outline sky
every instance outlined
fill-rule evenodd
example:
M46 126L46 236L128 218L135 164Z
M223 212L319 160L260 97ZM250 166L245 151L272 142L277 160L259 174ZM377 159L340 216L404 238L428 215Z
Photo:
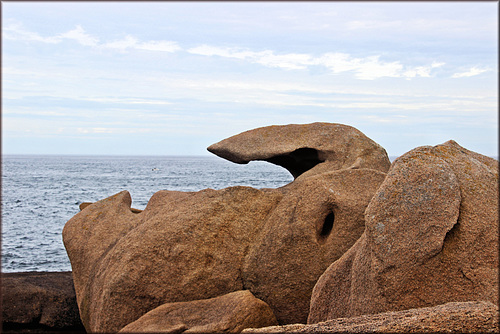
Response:
M262 126L327 122L353 126L384 147L390 156L398 156L418 146L436 145L452 139L468 149L490 156L498 156L498 2L221 2L25 2L3 1L2 5L2 154L191 155L210 155L206 147L230 136Z

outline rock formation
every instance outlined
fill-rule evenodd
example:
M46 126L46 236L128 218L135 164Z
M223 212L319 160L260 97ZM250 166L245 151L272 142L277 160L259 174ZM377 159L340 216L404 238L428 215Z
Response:
M280 127L278 131L271 130L262 144L262 152L301 134L286 152L315 149L323 163L309 165L313 173L307 172L302 154L292 155L300 167L301 176L287 186L277 189L255 189L247 187L232 187L220 190L207 189L197 192L158 191L152 197L144 211L136 213L132 212L130 194L125 191L88 206L65 224L63 238L72 265L77 298L83 323L89 332L115 332L164 304L208 299L241 290L248 290L259 299L268 304L281 324L306 321L309 310L309 301L314 284L327 267L351 247L363 232L365 224L363 214L371 198L385 178L389 163L385 151L358 131L347 126L316 123L308 125ZM286 148L263 157L272 162L281 161ZM285 163L285 167L291 168L297 175L295 165ZM321 145L320 140L329 142ZM286 136L287 131L294 135Z
M433 147L419 147L394 160L386 178L371 201L365 212L366 230L354 246L328 268L318 281L313 292L308 323L314 323L331 319L438 305L443 303L480 300L498 303L498 161L467 150L452 141Z
M499 313L498 306L490 302L479 302L451 302L443 305L392 312L366 315L348 318L339 318L309 325L297 324L282 326L276 326L244 330L243 333L495 333L499 333Z
M296 178L303 174L311 175L333 170L352 168L368 168L386 172L389 168L390 162L384 149L361 132L353 127L341 124L323 123L313 123L311 124L296 124L281 126L268 126L247 131L223 140L208 147L209 151L221 157L236 163L245 164L254 160L263 160L279 165L285 168Z
M153 333L166 332L170 333L181 332L214 333L238 333L247 328L256 328L276 325L277 321L272 311L267 304L254 297L250 291L246 290L233 292L225 295L209 299L184 302L170 303L162 305L144 315L135 321L121 329L119 333Z
M29 330L70 330L77 332L84 332L78 310L71 272L28 272L26 273L3 273L1 277L2 316L3 332Z

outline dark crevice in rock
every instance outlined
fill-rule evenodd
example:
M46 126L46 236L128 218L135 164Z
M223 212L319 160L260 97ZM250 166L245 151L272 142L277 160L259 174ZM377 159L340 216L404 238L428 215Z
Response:
M283 167L286 169L296 178L305 172L311 169L321 162L324 162L324 160L319 159L318 151L316 149L304 147L296 150L287 154L279 155L268 158L264 160L269 162Z
M320 243L324 243L331 233L332 231L335 219L335 215L333 211L332 210L325 218L323 224L320 231L319 230L318 238L318 242Z

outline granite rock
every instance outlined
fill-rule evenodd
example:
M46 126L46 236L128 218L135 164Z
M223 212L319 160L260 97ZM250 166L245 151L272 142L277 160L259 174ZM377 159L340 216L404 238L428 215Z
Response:
M437 306L373 314L347 318L339 318L313 324L298 324L250 329L245 329L242 333L499 333L499 315L498 306L490 302L452 302Z
M247 290L241 290L217 297L209 299L164 304L150 311L135 321L129 324L118 332L123 333L201 333L238 333L247 328L256 328L277 325L277 321L272 311L268 305L255 297Z
M8 330L33 328L58 330L71 329L78 331L84 330L80 319L71 272L22 272L20 273L2 273L1 279L2 311L2 321L4 331Z
M329 267L317 282L313 292L308 323L315 323L332 319L438 305L450 302L482 300L498 303L498 161L467 150L452 140L441 145L417 148L394 160L386 178L372 199L365 213L366 229L355 245Z
M245 164L254 160L263 160L279 165L285 168L296 178L302 175L308 176L334 170L352 168L368 168L385 172L389 169L390 161L385 150L357 129L347 125L331 123L314 123L310 124L294 124L278 126L268 126L247 131L223 140L208 147L209 151L221 157L236 163Z

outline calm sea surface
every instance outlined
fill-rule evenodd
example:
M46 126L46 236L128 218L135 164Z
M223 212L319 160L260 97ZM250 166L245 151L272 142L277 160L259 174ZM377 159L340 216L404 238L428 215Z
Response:
M79 204L83 202L95 202L124 190L131 192L133 208L144 209L152 195L160 190L197 191L207 188L218 189L240 185L258 188L277 188L290 182L294 179L285 169L266 162L252 162L247 165L238 165L217 157L165 157L153 156L147 157L131 156L127 157L107 156L42 156L2 155L2 201L1 206L2 222L2 272L41 271L70 271L71 266L62 242L62 230L65 223L73 216L79 212Z

